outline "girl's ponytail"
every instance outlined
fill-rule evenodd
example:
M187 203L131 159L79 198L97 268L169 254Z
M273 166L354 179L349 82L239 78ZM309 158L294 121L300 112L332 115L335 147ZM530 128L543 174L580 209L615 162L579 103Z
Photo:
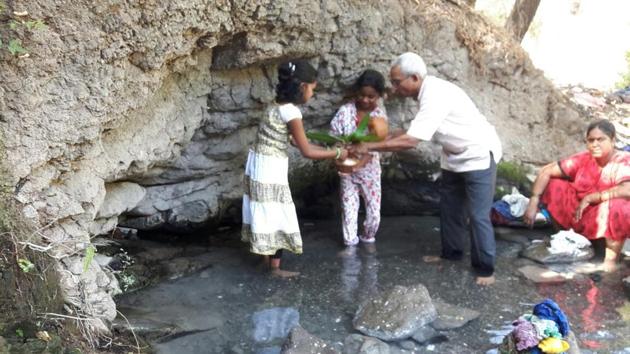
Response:
M276 87L276 101L279 103L302 103L303 97L300 85L303 83L314 83L317 79L317 71L311 64L304 60L292 60L283 63L278 66L278 83Z

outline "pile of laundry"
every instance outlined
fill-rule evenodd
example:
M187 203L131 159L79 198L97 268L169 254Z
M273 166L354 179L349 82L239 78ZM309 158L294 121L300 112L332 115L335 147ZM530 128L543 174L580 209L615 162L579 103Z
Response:
M503 354L513 354L528 353L532 354L549 353L564 353L568 351L570 347L568 340L570 329L567 317L555 302L551 299L547 299L542 302L534 306L533 314L524 314L517 319L513 324L513 328L512 332L505 336L501 344L498 349L498 353Z
M547 249L551 254L558 255L564 255L568 257L578 257L588 253L588 249L592 247L590 241L584 236L575 232L572 230L562 230L551 236L550 245Z
M493 203L491 211L491 219L494 226L506 226L523 227L527 225L522 221L530 199L519 193L518 189L512 187L512 193L504 196L499 200ZM549 221L549 215L546 210L542 209L537 214L534 222L534 226L538 226L547 225Z

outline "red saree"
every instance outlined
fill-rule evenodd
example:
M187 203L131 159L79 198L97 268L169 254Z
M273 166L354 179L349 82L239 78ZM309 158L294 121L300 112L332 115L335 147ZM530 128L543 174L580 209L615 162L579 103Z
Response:
M617 151L607 165L600 169L595 160L589 152L584 152L576 154L558 162L561 169L568 179L552 178L549 183L541 199L556 222L566 229L572 229L590 239L595 239L605 237L614 240L623 240L630 237L630 199L616 198L586 207L579 222L574 220L574 215L579 203L587 194L604 191L623 182L630 181L630 152Z

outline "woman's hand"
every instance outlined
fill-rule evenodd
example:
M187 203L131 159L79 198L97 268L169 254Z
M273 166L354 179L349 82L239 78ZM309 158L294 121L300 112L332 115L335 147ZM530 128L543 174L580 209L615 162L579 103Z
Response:
M579 221L583 215L583 211L590 205L599 203L601 200L601 195L599 192L595 192L587 195L581 200L577 208L576 209L574 219L575 217L575 221Z
M348 150L344 148L339 148L341 149L341 153L339 157L336 159L342 161L348 158L349 154Z
M523 217L524 221L530 228L533 227L538 210L538 205L539 197L537 196L532 196L529 201L528 206Z
M368 150L367 146L363 143L358 143L360 144L354 144L350 146L349 147L350 154L355 157L359 158L368 152Z

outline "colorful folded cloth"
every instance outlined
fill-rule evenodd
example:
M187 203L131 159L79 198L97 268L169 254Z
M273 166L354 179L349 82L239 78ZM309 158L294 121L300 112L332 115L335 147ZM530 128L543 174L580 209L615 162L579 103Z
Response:
M537 334L537 337L539 341L545 338L549 337L562 338L557 325L554 321L547 319L538 318L536 315L526 314L519 318L531 322L535 329Z
M542 302L534 306L533 314L543 319L548 319L554 321L557 325L559 330L563 337L569 333L570 329L569 325L568 320L563 312L559 307L552 299L547 299Z
M536 347L540 341L537 335L536 329L532 323L522 318L520 318L512 324L516 327L512 331L516 344L516 348L520 351L525 350L529 348Z
M550 337L546 338L539 343L538 346L544 353L548 353L553 354L562 353L566 352L569 348L569 344L565 341L557 338Z

